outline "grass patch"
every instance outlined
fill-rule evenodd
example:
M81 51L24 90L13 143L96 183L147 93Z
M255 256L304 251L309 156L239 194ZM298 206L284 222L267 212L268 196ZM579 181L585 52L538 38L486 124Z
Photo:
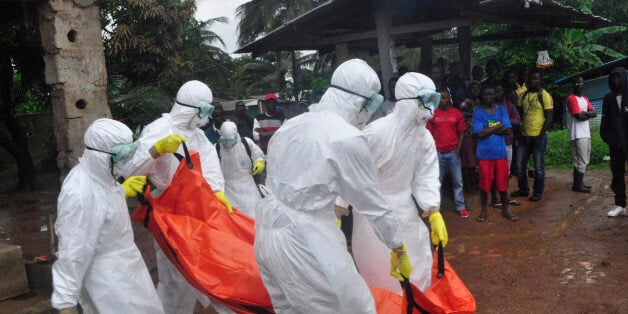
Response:
M548 132L548 140L546 150L545 160L546 168L553 169L569 169L573 168L569 135L567 130L561 130ZM591 129L591 145L590 168L604 168L608 167L608 161L603 160L604 157L609 155L609 150L607 145L602 140L599 135L599 127L597 125Z

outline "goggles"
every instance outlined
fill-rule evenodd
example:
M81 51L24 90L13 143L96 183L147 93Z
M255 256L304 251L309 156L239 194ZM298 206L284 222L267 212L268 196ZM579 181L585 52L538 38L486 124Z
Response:
M138 147L136 143L132 142L130 143L124 143L113 146L109 152L104 151L100 150L87 146L86 145L86 149L99 152L104 153L111 155L111 159L114 164L121 167L123 166L131 159Z
M384 101L384 97L374 90L369 93L369 96L365 96L354 92L339 86L331 85L331 87L353 95L358 96L366 100L363 104L361 111L365 111L370 114L372 114L378 110Z
M220 135L219 140L219 142L226 146L226 147L230 147L236 144L238 136L235 134L233 135Z
M190 105L186 104L176 101L175 102L180 105L186 107L194 108L198 109L198 116L201 118L207 118L211 117L212 114L215 108L215 107L208 102L203 100L201 100L194 105Z
M418 91L418 97L401 98L397 100L415 99L419 100L419 105L425 109L429 110L433 115L433 111L439 106L441 97L440 93L439 93L432 89L427 88L423 88Z

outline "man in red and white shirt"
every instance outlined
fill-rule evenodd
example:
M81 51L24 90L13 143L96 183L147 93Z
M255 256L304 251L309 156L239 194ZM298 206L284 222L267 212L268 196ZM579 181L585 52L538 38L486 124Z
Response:
M275 94L270 93L265 96L264 103L266 107L266 112L258 114L254 119L253 128L253 138L260 143L260 147L266 155L267 152L268 144L273 135L283 123L285 119L283 112L277 109L278 100Z
M571 145L572 157L574 166L572 190L577 192L590 193L591 187L583 183L583 179L587 164L589 164L591 148L591 138L589 124L588 120L597 116L595 109L587 98L582 96L582 92L584 81L580 75L574 78L572 85L573 92L567 99L567 105L568 113L566 118Z

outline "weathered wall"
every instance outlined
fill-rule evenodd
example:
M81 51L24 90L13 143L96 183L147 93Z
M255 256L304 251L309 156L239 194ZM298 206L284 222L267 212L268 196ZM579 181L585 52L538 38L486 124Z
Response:
M40 29L46 67L46 82L52 86L52 98L54 129L58 152L57 162L63 175L76 164L84 149L83 135L88 126L97 118L112 117L107 103L106 87L107 79L98 8L94 1L84 0L47 0L40 5L39 12Z

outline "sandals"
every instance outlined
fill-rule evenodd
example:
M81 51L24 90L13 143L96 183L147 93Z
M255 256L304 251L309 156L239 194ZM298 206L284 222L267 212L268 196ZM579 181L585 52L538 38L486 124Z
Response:
M502 207L502 203L492 203L491 205L492 207L501 209Z
M480 216L479 214L477 218L476 216L476 221L481 222L485 221L487 215L485 214L487 213L480 213Z
M508 211L502 211L502 216L514 222L514 221L518 221L518 217L514 214L513 214Z
M516 206L520 206L521 204L521 203L515 200L509 200L508 203L510 205Z

